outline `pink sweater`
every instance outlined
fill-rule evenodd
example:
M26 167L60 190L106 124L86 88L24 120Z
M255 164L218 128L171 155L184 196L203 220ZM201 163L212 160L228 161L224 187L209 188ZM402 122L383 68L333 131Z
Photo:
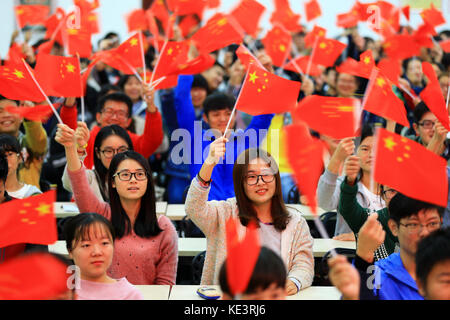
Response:
M80 289L76 289L77 300L143 300L143 296L141 292L135 287L128 282L126 278L122 278L113 283L100 283L91 281L83 280L80 281Z
M163 231L158 235L150 238L142 238L135 234L134 229L130 234L115 240L114 247L114 254L112 264L108 271L108 275L116 280L125 277L131 283L135 285L175 285L178 259L178 237L174 227L170 220L165 216L158 217L158 224ZM109 204L98 199L89 186L85 171L85 167L83 165L79 171L68 171L72 186L75 200L80 212L92 212L97 213L111 220L111 209Z

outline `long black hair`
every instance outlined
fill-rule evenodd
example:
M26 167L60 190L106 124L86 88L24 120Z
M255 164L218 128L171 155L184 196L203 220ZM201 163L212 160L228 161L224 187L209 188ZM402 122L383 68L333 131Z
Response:
M101 128L96 137L94 143L94 172L96 176L99 187L104 200L106 201L110 198L108 196L106 178L108 170L103 164L99 156L101 146L104 140L110 136L114 135L119 137L123 139L128 145L128 150L134 150L133 146L132 141L127 131L118 125L113 124L105 127Z
M132 151L126 151L115 155L111 162L108 172L108 184L111 213L111 220L118 239L131 233L131 222L120 201L120 197L116 189L112 187L114 180L113 176L114 176L120 163L127 159L135 160L137 162L143 167L147 174L147 188L145 193L141 199L140 209L133 228L134 232L140 237L147 238L158 235L162 230L159 226L156 214L156 204L153 180L152 179L152 172L147 160L139 153Z

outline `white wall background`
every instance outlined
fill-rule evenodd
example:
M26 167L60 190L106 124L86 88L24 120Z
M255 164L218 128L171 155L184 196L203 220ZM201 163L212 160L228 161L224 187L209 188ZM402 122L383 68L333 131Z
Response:
M118 32L122 40L126 39L128 36L124 15L132 10L141 6L141 0L100 0L101 7L98 9L100 21L101 33L93 36L93 43L95 48L98 39L104 36L107 32L112 31ZM315 20L307 24L304 13L304 3L308 0L289 0L293 11L302 15L301 22L306 24L310 28L316 23L328 30L328 36L333 37L341 33L343 29L336 27L336 15L341 13L348 12L355 2L354 0L318 0L322 9L322 16ZM13 8L14 4L14 0L0 0L0 16L1 20L0 37L0 56L5 57L7 53L11 35L14 30L16 25ZM261 20L261 26L265 29L270 29L269 19L273 8L273 0L258 0L261 4L265 6L266 10ZM450 0L442 0L442 10L448 23L437 28L437 32L444 29L450 29ZM218 11L228 12L241 0L221 0L221 6ZM411 10L411 15L410 26L417 27L422 21L418 11ZM73 0L54 0L55 7L59 6L68 11L73 5ZM367 28L364 23L359 23L359 29L361 34L371 36L376 38L378 36ZM215 10L208 10L205 14L205 18L208 18L216 12ZM388 2L399 6L402 2L399 0L387 0ZM405 25L408 21L401 15L401 23ZM360 0L361 3L375 2L373 0Z

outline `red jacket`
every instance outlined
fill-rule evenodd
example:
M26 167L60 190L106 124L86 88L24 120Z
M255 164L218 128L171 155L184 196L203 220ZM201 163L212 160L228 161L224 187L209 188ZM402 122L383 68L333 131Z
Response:
M133 144L134 150L142 155L146 158L150 157L162 142L163 138L162 119L161 114L157 111L153 113L147 113L146 116L144 131L142 135L138 135L127 130ZM101 128L96 125L90 130L90 137L86 151L88 152L84 162L85 168L92 169L93 165L94 145L95 139ZM77 107L69 107L63 106L60 115L63 122L74 130L77 125Z

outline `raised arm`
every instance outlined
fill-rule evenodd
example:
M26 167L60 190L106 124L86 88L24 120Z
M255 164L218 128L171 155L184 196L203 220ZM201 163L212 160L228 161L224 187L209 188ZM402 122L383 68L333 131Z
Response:
M82 164L78 156L76 142L75 130L74 130L63 124L57 124L58 128L55 137L56 141L65 147L67 163L67 170L71 183L75 200L80 212L94 212L102 215L109 219L110 217L110 208L108 204L98 199L90 187L86 175L85 168Z
M195 112L194 107L192 103L190 90L192 85L193 79L193 75L180 75L178 78L178 84L174 90L176 117L177 115L178 124L180 128L187 129L191 134L192 137L194 130Z
M160 145L163 140L164 135L162 125L162 117L154 103L154 90L147 85L143 85L143 97L147 105L144 131L142 135L135 135L130 134L130 137L132 137L134 147L137 152L142 154L146 158L150 157Z
M224 156L225 152L225 144L227 140L226 138L220 138L211 143L209 153L197 176L193 178L186 199L185 206L186 214L201 230L207 237L214 235L217 229L221 214L226 215L225 220L231 213L231 207L228 201L208 201L208 197L210 189L210 181L213 169L218 162L220 158Z

